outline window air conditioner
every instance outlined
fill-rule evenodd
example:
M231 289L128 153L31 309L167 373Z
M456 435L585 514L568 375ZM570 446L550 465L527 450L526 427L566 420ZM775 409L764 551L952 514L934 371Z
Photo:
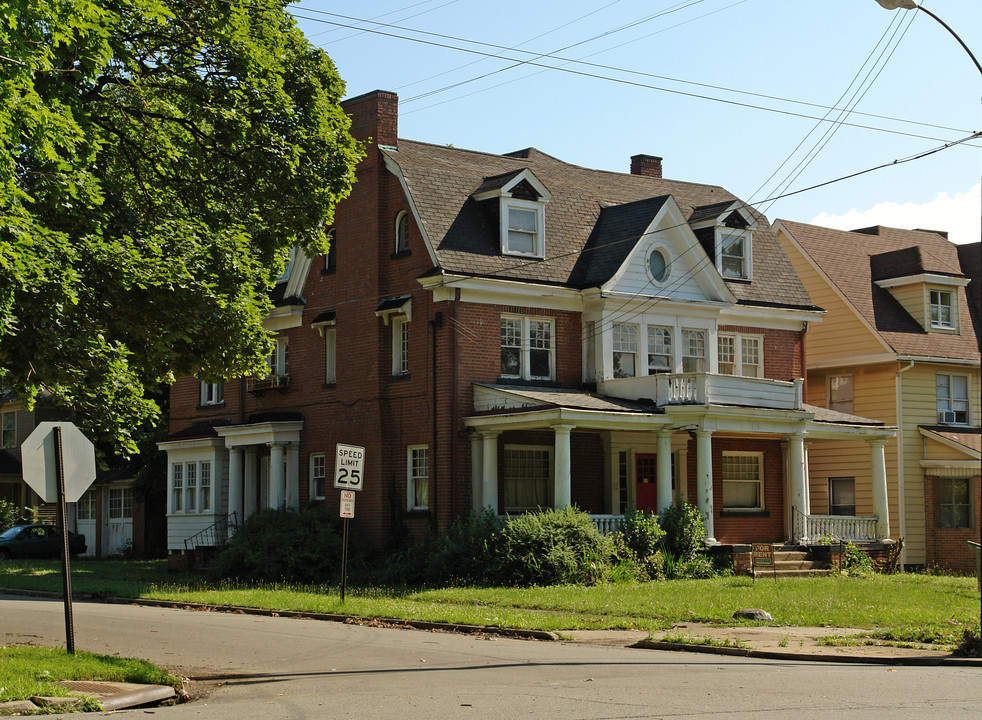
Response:
M952 411L939 411L938 415L939 423L942 424L955 424L955 413Z

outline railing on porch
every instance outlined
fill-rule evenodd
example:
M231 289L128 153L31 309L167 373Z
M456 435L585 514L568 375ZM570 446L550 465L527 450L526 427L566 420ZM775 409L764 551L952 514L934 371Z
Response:
M866 517L823 515L806 515L795 507L793 511L793 538L797 542L806 537L809 543L815 544L823 537L839 540L858 542L867 542L877 540L876 526L878 518L876 516Z
M645 398L653 400L656 405L701 404L752 405L758 407L792 410L800 410L802 406L802 380L785 381L710 373L668 373L637 377L608 379L598 383L598 391L604 395L634 400Z
M602 534L612 534L620 530L624 523L624 515L592 514L589 517L593 523Z
M230 515L219 520L207 528L184 540L185 550L190 551L200 547L217 547L227 542L230 536L230 528L236 528L238 524L236 512L232 512Z

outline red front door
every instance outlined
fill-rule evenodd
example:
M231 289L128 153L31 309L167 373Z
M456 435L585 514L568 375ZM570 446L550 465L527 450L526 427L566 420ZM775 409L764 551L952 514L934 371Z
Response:
M657 512L656 481L656 454L637 454L636 459L636 511Z

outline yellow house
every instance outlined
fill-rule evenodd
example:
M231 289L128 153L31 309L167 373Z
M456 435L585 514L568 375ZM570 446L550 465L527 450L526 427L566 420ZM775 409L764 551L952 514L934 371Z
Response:
M979 539L980 505L980 376L979 329L980 243L956 246L940 232L875 227L846 232L779 219L774 226L783 247L815 304L828 312L824 321L808 329L806 350L808 403L875 419L898 427L897 436L885 446L891 536L904 539L904 564L942 567L973 573L975 556L966 541ZM826 442L814 444L808 453L811 512L827 512L829 516L870 514L874 505L869 492L867 451L862 443Z

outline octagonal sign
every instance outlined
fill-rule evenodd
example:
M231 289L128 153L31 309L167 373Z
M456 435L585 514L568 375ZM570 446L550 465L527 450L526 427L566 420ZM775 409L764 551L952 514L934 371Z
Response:
M55 428L60 427L62 438L62 451L66 502L77 502L94 480L96 475L94 446L72 422L49 422L40 422L21 447L21 457L24 480L46 503L58 501L57 478L57 451Z

